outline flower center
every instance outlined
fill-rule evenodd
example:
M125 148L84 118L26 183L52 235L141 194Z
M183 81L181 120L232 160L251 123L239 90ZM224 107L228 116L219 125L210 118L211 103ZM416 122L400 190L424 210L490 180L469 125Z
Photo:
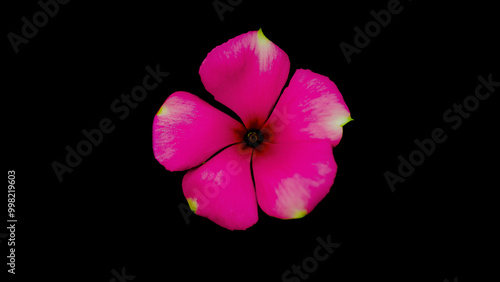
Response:
M263 135L261 131L257 129L252 129L248 130L244 137L244 140L247 145L251 147L255 148L260 145L263 141Z

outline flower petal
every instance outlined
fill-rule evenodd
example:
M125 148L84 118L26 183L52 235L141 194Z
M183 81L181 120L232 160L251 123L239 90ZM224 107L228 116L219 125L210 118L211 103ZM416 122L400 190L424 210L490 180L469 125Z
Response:
M228 145L243 141L236 132L245 130L243 125L232 118L216 109L201 99L194 95L187 92L175 92L167 98L154 118L153 127L153 149L155 157L167 170L174 171L179 171L189 169L202 163L219 150Z
M287 54L264 36L261 30L246 33L234 38L212 50L203 61L199 71L202 81L207 91L214 95L215 99L232 109L242 120L248 129L257 128L263 125L276 101L288 77L290 64Z
M266 148L261 152L255 151L252 162L258 203L262 210L268 215L283 219L300 218L312 211L315 206L327 195L333 183L337 170L337 166L333 157L331 145L324 141L315 141L311 142L303 142L276 144L266 144Z
M183 179L182 185L184 194L192 210L198 215L208 218L217 224L231 230L243 230L255 224L258 219L257 205L255 193L251 175L250 165L251 149L242 150L242 144L236 144L225 149L201 166L187 172Z
M311 139L327 140L332 146L336 146L339 142L342 136L342 126L351 120L349 110L341 94L335 84L327 77L313 72L309 70L298 69L293 76L288 87L284 91L269 119L263 127L263 131L268 131L272 133L269 141L273 143L281 143L312 140Z

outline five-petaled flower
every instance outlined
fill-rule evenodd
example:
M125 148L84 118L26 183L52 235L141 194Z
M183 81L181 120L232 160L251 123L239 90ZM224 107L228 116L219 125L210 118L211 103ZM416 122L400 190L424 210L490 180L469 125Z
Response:
M213 107L193 94L180 91L170 95L156 114L153 124L153 147L155 158L169 171L189 170L183 178L182 187L190 208L198 215L208 218L217 224L231 230L243 230L255 224L258 219L258 205L268 215L283 219L300 218L309 213L328 193L336 175L337 166L333 157L332 147L337 145L341 139L344 125L351 120L348 108L335 84L327 77L308 70L298 69L281 95L281 91L288 79L290 64L287 54L263 35L260 30L242 34L215 48L207 56L201 65L199 72L203 85L214 98L232 110L240 117L243 124Z

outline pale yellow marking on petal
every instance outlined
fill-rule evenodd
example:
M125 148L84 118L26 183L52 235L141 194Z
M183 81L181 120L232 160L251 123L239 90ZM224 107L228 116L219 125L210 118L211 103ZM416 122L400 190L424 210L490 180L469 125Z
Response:
M353 120L350 116L346 116L348 117L343 117L338 119L337 122L338 125L343 126L349 122Z
M276 207L285 217L290 218L295 218L297 211L305 210L308 202L311 196L309 191L310 187L318 187L326 181L323 179L317 181L310 179L304 177L298 174L294 174L292 177L286 178L281 181L278 186L276 190L277 198Z
M190 208L194 213L196 213L198 206L198 204L196 200L197 199L187 198L187 201Z
M261 28L257 33L257 47L255 51L259 59L259 71L264 72L270 70L272 61L274 60L276 55L275 52L275 46L263 33Z
M164 105L161 107L160 108L156 115L161 116L168 114L168 109L166 105Z
M167 99L167 101L161 106L159 111L157 112L158 124L156 131L160 132L157 142L163 144L165 147L164 152L157 156L157 157L160 162L167 160L174 156L176 151L176 142L180 142L176 138L176 132L175 130L177 125L182 123L191 125L196 117L195 104L194 102L182 99L174 96Z
M299 130L311 137L320 139L327 138L333 140L337 139L342 133L342 126L351 120L349 113L334 97L334 93L328 92L324 86L318 85L312 80L309 81L310 87L314 87L316 91L325 92L321 96L307 101L300 105L302 108L302 112L306 114L307 116L305 120L308 124L306 128L302 128Z
M304 217L306 214L307 216L307 210L303 209L304 210L299 210L295 211L295 212L292 217L294 219L298 219Z
M263 33L262 29L261 27L258 31L257 35L259 46L264 46L270 44L271 42Z

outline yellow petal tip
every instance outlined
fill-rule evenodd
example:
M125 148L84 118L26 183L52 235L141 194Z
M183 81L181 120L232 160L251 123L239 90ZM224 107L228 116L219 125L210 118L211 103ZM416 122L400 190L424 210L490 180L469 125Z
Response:
M297 210L292 217L292 218L297 219L304 217L306 214L307 216L307 210L303 209L305 210Z
M161 116L167 113L167 110L165 106L164 106L160 107L160 108L156 115Z
M263 33L262 28L260 28L257 33L257 37L260 44L266 44L270 41L269 40Z
M347 117L345 117L339 120L339 122L340 126L344 126L346 124L351 121L353 121L353 119L349 116Z
M194 213L196 213L198 206L196 199L188 198L187 197L187 201L190 208Z

